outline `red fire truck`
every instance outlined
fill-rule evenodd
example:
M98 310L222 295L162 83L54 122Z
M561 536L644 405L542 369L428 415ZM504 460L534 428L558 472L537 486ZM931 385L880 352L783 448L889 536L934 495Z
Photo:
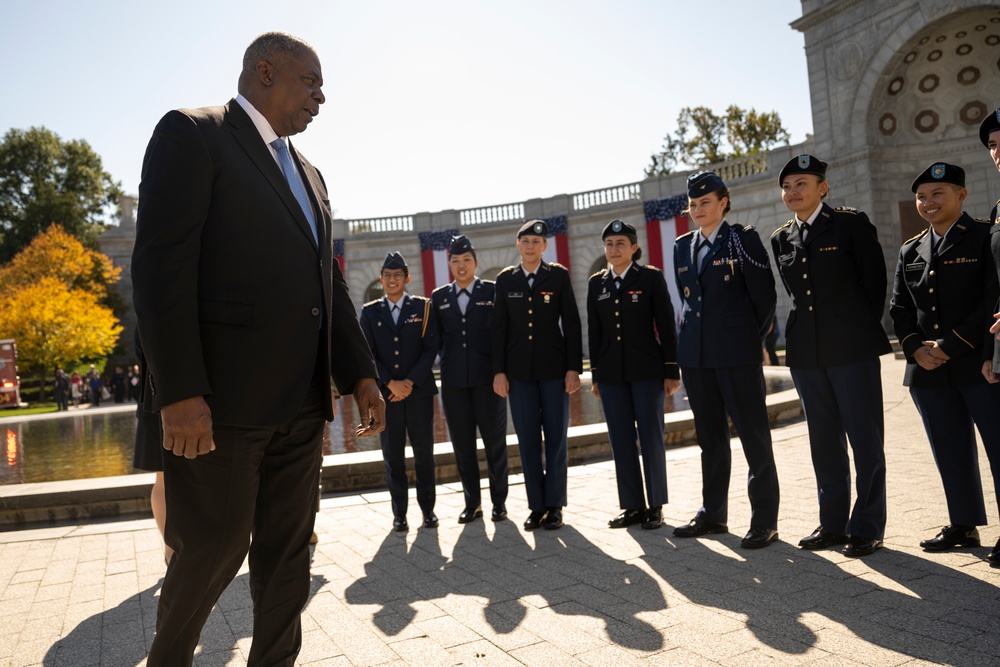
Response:
M16 345L14 339L2 339L0 343L0 408L17 408L20 404L20 382L17 367Z

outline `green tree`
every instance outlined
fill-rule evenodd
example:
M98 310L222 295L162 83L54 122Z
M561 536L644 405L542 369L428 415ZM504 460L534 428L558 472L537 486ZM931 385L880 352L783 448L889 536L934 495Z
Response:
M96 240L109 218L109 212L114 211L122 194L121 186L103 169L101 160L88 143L82 140L62 141L58 135L43 127L24 130L10 129L0 142L0 263L8 261L52 223L57 223L88 247L97 248Z
M776 145L787 142L790 136L783 126L777 112L759 112L754 109L744 110L732 104L721 117L706 107L685 107L679 112L676 132L665 136L660 152L651 155L650 163L644 171L647 176L670 174L676 167L698 168L737 157L742 157L766 151Z

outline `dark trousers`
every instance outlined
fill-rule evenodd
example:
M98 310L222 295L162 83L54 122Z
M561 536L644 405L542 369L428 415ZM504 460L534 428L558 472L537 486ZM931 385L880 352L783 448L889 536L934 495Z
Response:
M508 492L508 466L506 442L507 415L505 401L494 392L491 385L463 388L442 388L441 396L459 475L463 488L466 508L476 508L481 505L480 472L476 438L477 425L483 441L491 499L493 507L504 506Z
M728 495L731 470L731 439L727 416L731 418L738 434L749 466L748 491L752 513L750 527L776 529L779 501L779 487L773 453L762 368L758 365L718 368L682 368L682 377L694 418L698 442L702 451L703 497L703 510L708 521L724 524L728 522Z
M987 519L984 504L981 477L978 462L978 453L973 424L978 428L993 472L995 498L1000 499L1000 384L982 384L951 388L911 387L910 393L921 416L943 484L947 501L950 524L968 526L986 525Z
M548 508L561 508L567 504L567 470L568 464L567 431L569 420L569 400L565 390L565 380L530 381L510 380L509 398L512 418L518 439L519 451L530 511L544 511ZM542 437L544 433L544 451Z
M616 477L619 500L621 509L644 509L646 504L643 492L643 479L651 508L667 504L667 488L664 439L664 410L665 392L662 380L645 380L625 383L599 382L599 391L616 469ZM640 450L643 464L640 469Z
M392 403L386 395L386 428L380 435L387 484L390 492L393 516L405 517L408 507L408 485L405 449L408 434L412 450L418 504L424 514L433 512L435 504L435 473L433 447L433 414L434 396L410 398Z
M249 581L253 604L253 638L248 665L292 665L301 647L300 614L309 597L310 540L316 512L317 486L313 483L319 471L324 420L321 385L314 381L301 409L292 420L275 428L214 427L215 451L190 460L167 453L163 456L166 502L165 542L176 552L168 566L158 606L157 631L147 660L150 667L171 667L190 665L202 628L219 596L237 573L249 550Z
M886 503L883 402L879 358L874 358L831 367L814 369L791 368L791 374L802 403L807 421L812 459L817 481L821 524L827 531L872 539L883 539L886 520ZM853 452L857 483L857 498L851 511L851 470L847 447L849 441Z

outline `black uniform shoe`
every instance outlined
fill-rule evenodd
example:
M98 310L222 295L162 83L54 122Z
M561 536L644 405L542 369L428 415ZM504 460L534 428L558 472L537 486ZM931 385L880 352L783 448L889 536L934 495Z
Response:
M423 525L427 528L434 528L438 527L439 523L438 517L432 512L424 514L424 521Z
M944 551L956 547L977 547L981 546L978 529L974 527L955 525L947 525L932 539L920 541L920 547L927 551Z
M728 527L724 524L716 523L708 521L703 513L699 512L688 524L676 527L672 533L678 537L696 537L708 534L719 534L728 532Z
M482 510L479 506L475 508L466 508L460 515L458 519L458 524L464 524L469 523L483 516Z
M741 548L748 549L757 549L766 547L778 539L778 534L777 530L757 527L751 527L749 531L741 542Z
M851 536L849 543L843 551L843 555L854 558L863 557L871 554L883 546L883 541L879 539Z
M396 516L393 520L393 531L408 531L408 524L405 516Z
M554 530L560 528L563 524L562 514L560 508L549 508L546 514L546 516L542 524L543 527L548 530Z
M625 510L615 518L609 520L608 524L610 528L625 528L629 526L638 524L644 521L645 510L635 509L630 510Z
M1000 539L995 546L987 557L987 561L992 564L1000 566Z
M845 534L835 533L831 532L820 526L810 535L800 540L798 546L803 549L810 550L822 549L837 545L846 545L849 541L849 536Z
M662 508L658 506L659 507L652 507L647 510L642 521L642 528L647 530L658 529L663 525Z
M491 517L492 521L496 522L505 520L508 515L505 505L495 505L491 513Z
M545 517L546 513L541 511L532 511L524 523L524 529L528 531L532 531L540 527L542 522Z

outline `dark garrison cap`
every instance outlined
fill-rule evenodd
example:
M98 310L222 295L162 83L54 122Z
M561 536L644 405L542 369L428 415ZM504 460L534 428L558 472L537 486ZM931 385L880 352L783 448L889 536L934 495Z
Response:
M687 196L692 199L726 188L724 181L716 174L710 171L706 171L690 175L687 180Z
M517 236L518 239L526 235L533 235L547 238L549 234L547 223L543 220L539 219L534 219L526 222L520 227Z
M381 269L388 269L392 270L403 269L407 269L407 265L402 255L398 252L387 253Z
M779 174L779 186L782 184L786 176L796 174L812 174L821 177L825 177L828 164L809 154L804 154L793 157L786 163Z
M988 147L989 135L993 132L1000 130L1000 108L998 108L986 116L980 127L979 132L980 139L984 147Z
M961 167L945 163L935 163L930 166L919 175L913 182L910 190L915 193L920 185L926 183L948 183L961 187L965 187L965 171Z
M451 255L458 255L466 253L473 252L474 248L470 240L465 235L460 235L452 238L449 253Z
M608 236L617 235L627 236L633 243L637 243L637 235L634 227L620 220L613 220L605 227L602 233L602 240L606 239Z

